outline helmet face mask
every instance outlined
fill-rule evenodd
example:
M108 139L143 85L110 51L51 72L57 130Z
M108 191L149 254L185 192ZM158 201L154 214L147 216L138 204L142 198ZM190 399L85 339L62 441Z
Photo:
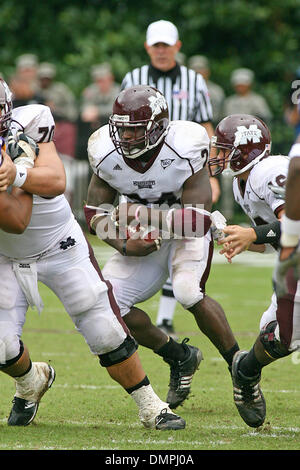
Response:
M0 78L0 136L5 137L10 127L12 116L12 111L13 107L12 102L12 94L8 86L4 80Z
M135 158L135 155L147 147L146 126L138 122L131 125L124 123L121 121L114 120L115 129L111 132L113 133L116 131L118 134L118 139L117 150L120 149L126 157L131 158Z
M109 119L109 130L111 139L114 144L117 151L126 158L134 159L139 157L161 143L167 132L169 123L168 109L166 101L163 95L157 90L149 86L143 85L139 85L122 91L117 98L113 107L113 113Z
M225 171L230 173L235 176L239 175L252 168L258 161L269 156L271 148L271 137L270 132L265 123L255 116L247 115L238 114L225 117L217 126L215 130L215 134L211 139L211 147L216 148L219 152L216 157L209 160L208 165L211 176L215 176Z

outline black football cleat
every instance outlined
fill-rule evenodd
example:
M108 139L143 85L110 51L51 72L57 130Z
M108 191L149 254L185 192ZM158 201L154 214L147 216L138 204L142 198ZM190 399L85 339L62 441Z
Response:
M170 378L169 389L166 400L169 405L170 409L175 409L185 401L190 393L192 380L195 373L199 367L201 360L203 360L202 352L196 347L185 344L190 339L186 338L181 343L188 352L188 357L183 361L176 361L168 359L164 359L170 366Z
M16 383L16 388L17 394L13 400L13 405L8 420L8 426L28 426L34 419L38 410L39 404L42 397L45 393L52 385L55 379L55 371L53 367L46 363L32 363L32 367L34 368L34 373L32 383L26 383L26 377L19 382Z
M254 377L245 377L239 370L239 364L243 357L249 353L246 351L239 351L235 353L232 364L232 372L233 392L234 402L241 417L248 426L256 428L262 425L264 422L266 414L266 405L264 397L259 385L260 378L260 374Z
M166 408L162 410L161 410L160 414L155 418L155 429L160 430L177 430L184 429L186 425L186 423L184 419L183 419L179 416L175 414L171 413L168 412L167 408Z

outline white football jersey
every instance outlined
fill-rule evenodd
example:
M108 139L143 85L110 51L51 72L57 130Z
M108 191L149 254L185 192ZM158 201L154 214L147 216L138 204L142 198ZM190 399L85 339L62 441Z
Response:
M130 202L139 202L146 205L153 204L166 204L170 205L180 201L183 185L186 180L205 166L209 152L209 138L205 128L197 123L185 121L171 121L164 143L155 159L149 162L143 167L139 159L134 160L124 159L116 150L110 138L108 125L103 126L90 137L88 144L88 153L91 166L95 174L105 181L121 195L126 196Z
M64 196L62 195L50 199L34 195L31 221L23 234L11 234L0 230L0 253L8 257L15 259L21 259L35 257L48 250L67 233L74 220L69 204ZM55 126L54 120L49 107L37 104L30 105L19 107L13 110L11 128L14 135L19 129L39 143L52 141Z
M243 182L236 177L233 180L233 188L234 198L255 225L259 225L271 223L277 220L276 214L284 206L284 201L278 192L284 187L288 172L289 160L288 156L275 155L261 160L252 168L244 188L242 186Z

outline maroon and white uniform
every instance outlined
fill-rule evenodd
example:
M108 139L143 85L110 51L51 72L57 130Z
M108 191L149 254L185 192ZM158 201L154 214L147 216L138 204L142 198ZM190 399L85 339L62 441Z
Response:
M157 156L143 167L134 160L125 159L116 151L109 134L109 126L103 126L90 137L88 145L88 152L91 166L95 174L105 181L121 195L131 202L136 202L149 206L166 204L165 209L180 201L183 186L186 180L205 166L208 155L209 139L204 127L196 123L184 121L172 121L162 146ZM175 297L185 308L190 308L203 298L206 280L208 276L211 262L213 246L210 230L203 238L168 239L162 241L161 249L144 257L123 256L117 251L103 268L103 274L112 284L122 315L126 315L132 306L153 296L162 286L170 274Z
M83 335L93 354L103 354L118 348L127 336L127 330L119 314L119 310L113 297L110 284L104 281L93 254L78 224L64 195L51 198L47 198L34 195L31 221L24 233L17 235L0 231L0 264L1 268L0 285L0 337L5 336L6 351L0 351L0 364L17 356L19 349L19 343L15 338L21 336L28 306L37 307L39 313L43 308L43 303L38 290L38 280L48 286L59 298L79 331ZM49 108L42 105L27 105L13 110L11 129L15 133L20 129L37 142L47 142L52 139L54 128L54 121Z
M289 157L280 155L270 155L269 157L258 162L251 170L244 188L242 188L238 178L233 178L233 191L235 200L242 208L254 225L258 225L271 223L277 220L276 214L284 207L284 201L279 194L285 183L288 173ZM292 350L300 346L300 301L299 303L300 283L294 282L293 294L287 299L277 301L275 293L272 296L270 307L263 314L260 323L260 329L272 321L277 319L280 325L280 335L284 335L285 340L290 344L290 349ZM267 252L274 251L278 248L269 246Z

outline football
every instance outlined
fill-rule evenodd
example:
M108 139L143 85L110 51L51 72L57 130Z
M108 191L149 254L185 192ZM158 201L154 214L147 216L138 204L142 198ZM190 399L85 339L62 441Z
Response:
M160 236L159 230L154 227L150 226L151 227L144 227L139 224L135 226L128 226L127 230L127 234L128 238L131 238L136 239L141 238L147 242L152 242L158 239Z

